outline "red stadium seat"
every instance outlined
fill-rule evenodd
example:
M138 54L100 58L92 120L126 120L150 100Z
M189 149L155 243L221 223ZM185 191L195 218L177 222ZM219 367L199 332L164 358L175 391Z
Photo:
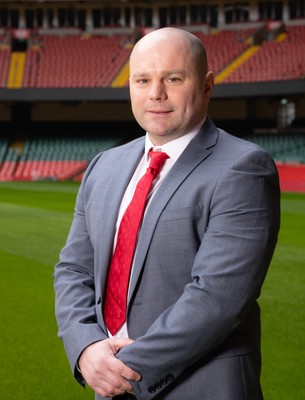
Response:
M41 38L40 49L28 49L23 84L24 87L104 87L110 86L112 81L118 73L129 57L130 49L126 48L125 44L127 37L123 35L105 36L99 36L84 38L81 36L69 35L61 37L60 36L50 35Z
M271 81L297 79L304 78L305 74L305 26L295 26L289 28L285 39L279 42L273 41L265 41L258 52L257 52L224 80L224 83L233 82L248 82Z
M9 68L10 59L11 55L11 50L8 48L0 48L0 87L4 88L5 87L6 87L7 80Z

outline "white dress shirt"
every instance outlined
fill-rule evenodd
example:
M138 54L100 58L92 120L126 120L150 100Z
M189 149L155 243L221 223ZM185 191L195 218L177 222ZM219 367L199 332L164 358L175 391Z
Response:
M146 209L147 210L153 197L165 178L169 171L185 149L189 143L197 134L204 121L199 124L191 131L184 135L161 146L155 146L151 141L148 133L146 133L145 144L145 152L136 169L132 177L123 197L118 215L116 227L116 233L114 243L114 249L116 244L118 229L122 218L125 211L132 199L137 183L146 172L150 162L148 153L151 149L155 151L161 151L166 153L170 158L166 159L164 166L153 182L151 189L148 195L148 199ZM126 338L128 337L127 324L125 323L116 334L115 337ZM109 331L109 337L112 336ZM132 269L131 271L131 277L132 275Z

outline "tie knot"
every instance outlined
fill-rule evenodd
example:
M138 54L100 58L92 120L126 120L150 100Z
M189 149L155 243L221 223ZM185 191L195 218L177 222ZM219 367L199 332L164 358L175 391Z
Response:
M151 168L155 171L153 171L154 175L157 175L161 170L164 164L166 159L170 157L167 154L163 152L150 150L149 152L150 160L149 168Z

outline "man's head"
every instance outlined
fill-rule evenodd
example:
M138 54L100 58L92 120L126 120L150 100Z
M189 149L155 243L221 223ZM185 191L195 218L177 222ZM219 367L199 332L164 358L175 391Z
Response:
M159 145L166 143L187 133L204 119L214 84L214 73L207 71L207 62L205 50L200 40L195 36L185 31L174 28L162 28L146 35L135 45L130 58L130 90L132 109L135 117L140 126L148 132L153 143Z

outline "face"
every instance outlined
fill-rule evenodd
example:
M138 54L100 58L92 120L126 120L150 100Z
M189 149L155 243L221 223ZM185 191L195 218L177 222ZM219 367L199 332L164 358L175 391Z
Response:
M155 32L149 37L144 37L134 48L130 61L130 91L132 110L135 117L140 126L149 133L150 138L155 145L162 145L185 134L202 121L206 113L214 80L213 72L209 72L206 76L199 76L197 67L188 43L182 35L177 33L163 34Z

